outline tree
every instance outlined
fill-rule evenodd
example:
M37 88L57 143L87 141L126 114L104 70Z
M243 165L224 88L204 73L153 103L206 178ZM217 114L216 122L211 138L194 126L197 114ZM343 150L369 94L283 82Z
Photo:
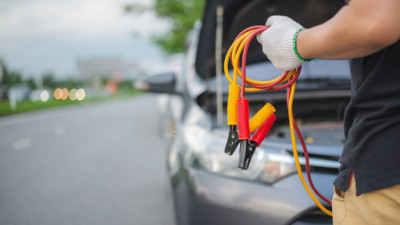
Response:
M53 73L49 72L48 72L42 75L42 83L44 87L55 88L56 88L57 84L54 78L54 77Z
M8 80L7 82L9 86L11 86L17 84L23 83L22 74L20 72L16 71L9 71L8 74L7 78Z
M2 85L3 83L4 85L7 79L8 73L8 69L4 61L0 58L0 64L1 70L0 75Z
M34 78L31 77L27 79L26 82L29 87L31 90L35 90L37 87L37 83L36 83Z
M193 27L194 24L202 15L204 8L205 0L154 0L154 4L149 7L147 7L139 3L133 3L125 6L125 12L130 13L139 14L153 9L157 16L157 17L169 20L172 26L167 34L160 36L154 36L152 40L163 49L165 53L170 54L179 53L185 51L186 37L188 33Z
M2 59L0 59L1 73L1 83L8 87L8 88L16 84L22 83L23 82L22 75L20 72L16 71L10 71L7 67L5 63Z
M67 78L67 79L57 82L57 85L60 87L64 87L70 89L79 87L83 86L83 82L80 80L75 79L71 78Z

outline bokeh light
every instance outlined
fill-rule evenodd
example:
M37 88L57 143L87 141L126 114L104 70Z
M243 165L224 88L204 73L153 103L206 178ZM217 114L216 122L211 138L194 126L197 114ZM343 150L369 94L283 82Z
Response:
M71 101L75 101L77 98L76 93L77 93L76 89L71 89L69 92L69 98Z
M63 88L62 90L61 88L62 94L61 99L64 100L66 100L68 98L69 94L69 92L67 88Z
M59 88L57 88L54 92L54 97L56 100L60 100L62 97L62 90Z
M84 89L81 88L77 90L76 93L76 98L78 101L82 101L85 97L86 93L85 93Z
M40 95L40 97L41 101L45 102L49 99L50 95L48 91L47 90L43 90Z

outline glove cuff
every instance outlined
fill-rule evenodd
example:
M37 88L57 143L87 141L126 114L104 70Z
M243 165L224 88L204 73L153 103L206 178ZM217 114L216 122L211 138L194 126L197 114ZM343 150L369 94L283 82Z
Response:
M306 59L300 56L299 52L298 54L297 45L297 37L300 31L304 30L304 28L299 28L295 33L293 37L293 48L294 52L298 59L299 59L304 62L308 62L312 60L313 59Z

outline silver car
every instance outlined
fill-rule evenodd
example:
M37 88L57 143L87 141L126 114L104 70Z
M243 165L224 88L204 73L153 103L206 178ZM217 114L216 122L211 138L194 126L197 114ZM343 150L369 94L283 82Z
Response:
M226 120L225 111L220 124L221 113L217 105L222 103L224 112L226 108L228 83L224 77L219 83L215 65L215 38L217 29L223 29L223 38L221 48L225 53L237 34L246 27L264 23L269 16L276 14L289 16L307 27L321 23L331 18L345 2L339 1L329 1L313 0L301 1L275 0L250 1L236 0L222 1L208 0L203 20L196 25L188 40L188 48L182 73L166 73L145 78L137 85L150 92L167 93L163 119L167 121L170 140L167 163L173 194L177 223L181 225L188 224L249 224L256 225L275 224L279 225L332 224L332 219L318 208L305 191L297 174L293 156L286 105L286 95L285 91L249 93L246 95L250 102L250 114L255 114L267 101L276 107L277 119L270 133L253 155L249 168L245 170L238 168L238 150L230 157L224 151L229 132ZM312 177L315 185L322 195L328 198L332 198L332 184L338 172L338 160L341 154L344 138L342 121L345 108L350 98L350 74L348 61L314 60L303 65L302 71L297 83L294 105L294 113L309 150ZM247 72L251 78L259 80L269 80L281 74L262 53L260 45L255 41L249 48ZM215 11L218 5L224 6L223 22L218 25ZM304 168L305 160L300 147L300 161Z

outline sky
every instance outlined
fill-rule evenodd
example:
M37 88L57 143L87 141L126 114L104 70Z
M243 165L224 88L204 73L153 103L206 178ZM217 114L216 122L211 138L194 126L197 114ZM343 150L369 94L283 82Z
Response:
M77 70L76 65L77 60L100 57L117 57L127 61L136 61L142 69L151 72L161 70L163 55L160 49L150 42L150 35L166 33L168 22L156 19L153 13L149 12L139 15L128 15L123 12L123 7L126 3L139 2L150 5L150 0L1 0L0 5L0 56L6 63L9 69L22 72L25 77L36 77L46 72L53 72L57 77L62 78L76 75Z

